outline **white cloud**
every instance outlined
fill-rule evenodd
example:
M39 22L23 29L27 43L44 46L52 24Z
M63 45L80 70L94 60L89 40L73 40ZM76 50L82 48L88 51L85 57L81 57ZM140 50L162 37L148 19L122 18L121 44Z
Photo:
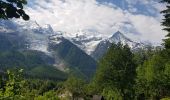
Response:
M159 2L162 0L125 0L128 4L129 6L142 5L143 5L145 9L151 13L157 13L163 10L163 8L164 10L166 6L162 3Z
M160 26L160 22L156 19L153 17L141 15L131 15L129 14L128 16L129 20L132 24L133 25L132 29L133 31L133 27L139 34L140 32L141 39L146 41L149 40L152 42L157 44L160 40L161 42L161 39L163 39L165 34L162 30L162 27Z
M160 20L151 16L146 16L141 14L135 15L134 15L128 11L124 11L120 8L116 7L116 5L112 4L100 4L95 0L45 0L41 0L41 2L37 0L28 0L28 4L32 6L27 7L27 11L31 18L31 20L35 20L40 24L42 25L47 24L51 24L55 31L64 31L68 33L73 33L78 31L81 30L91 29L96 30L103 34L104 36L108 36L112 35L114 31L120 30L126 33L131 33L136 32L133 34L138 34L138 38L139 36L141 40L149 40L152 42L156 43L160 43L161 40L164 36L163 32L161 31ZM133 4L138 2L142 0L126 0L130 3ZM161 8L157 3L153 6L159 9ZM130 5L130 9L136 11L136 8L131 7ZM144 4L148 4L148 0L144 0ZM125 23L129 23L130 24L125 24ZM157 13L159 14L159 10Z

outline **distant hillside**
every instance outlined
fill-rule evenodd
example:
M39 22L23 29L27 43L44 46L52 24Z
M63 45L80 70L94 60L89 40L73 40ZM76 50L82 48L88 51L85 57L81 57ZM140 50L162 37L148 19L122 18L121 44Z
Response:
M58 39L59 36L60 38L60 33L53 33L52 27L42 28L36 25L32 28L31 29L27 28L26 29L21 27L15 30L13 28L7 27L9 25L5 23L0 26L0 28L4 28L3 29L0 33L1 38L0 39L0 69L3 70L16 67L23 68L25 69L27 74L34 77L44 77L55 78L53 77L60 78L65 78L68 73L73 73L77 75L80 75L84 77L89 79L95 72L96 70L96 62L92 57L88 55L74 44L67 39L63 37ZM64 69L64 72L60 70L61 69L59 68ZM66 67L69 70L65 70ZM60 63L62 62L63 64ZM59 66L62 65L64 66Z
M7 70L8 69L18 68L22 68L26 71L24 72L31 77L45 78L54 79L58 79L62 80L66 78L67 74L61 71L60 71L52 66L54 62L54 59L42 52L38 51L28 50L24 50L26 47L26 41L23 40L25 39L21 37L16 33L0 33L0 70L3 71Z
M49 46L51 50L53 50L55 55L56 55L62 60L66 63L66 65L70 67L71 69L75 69L80 71L81 72L86 76L91 76L95 73L96 67L96 62L92 57L88 55L83 51L71 42L63 37L58 37L58 41L62 41L58 44L53 44L53 43Z

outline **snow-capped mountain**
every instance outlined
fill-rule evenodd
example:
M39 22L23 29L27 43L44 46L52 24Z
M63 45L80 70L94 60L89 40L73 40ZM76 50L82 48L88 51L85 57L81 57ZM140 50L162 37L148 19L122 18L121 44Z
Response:
M51 64L60 70L64 71L66 70L68 66L76 70L77 69L88 76L93 74L95 72L96 68L96 61L100 58L105 54L112 43L116 43L120 42L124 45L129 45L129 47L133 50L145 47L145 43L136 42L127 37L126 35L120 32L119 31L115 33L109 38L104 39L97 31L91 30L82 30L78 31L75 33L67 33L59 31L54 31L51 25L45 25L43 26L39 25L36 21L22 22L15 22L9 21L11 22L6 22L0 23L0 34L2 33L4 35L10 33L11 33L11 37L15 40L19 40L19 42L23 39L21 43L22 45L17 46L21 48L21 52L23 50L34 51L43 53L53 59L55 61ZM6 42L3 46L7 44ZM3 32L1 32L2 29ZM18 41L17 44L19 44ZM9 47L6 48L9 49Z
M119 31L117 32L115 34L114 33L112 37L111 37L107 40L105 41L109 41L111 43L116 43L116 45L119 41L120 42L124 45L128 45L131 49L135 49L143 47L144 45L145 44L133 41L129 38Z
M145 47L144 43L136 42L132 40L119 31L113 34L110 38L104 39L100 36L97 35L96 34L101 34L100 33L88 33L92 31L84 30L86 31L81 31L76 33L78 34L74 37L70 38L70 41L74 43L77 46L87 53L87 54L92 56L92 58L95 53L96 52L100 51L101 52L106 52L106 48L109 48L112 43L116 43L117 44L119 42L123 44L123 45L127 45L133 50L140 48L144 48ZM98 54L96 55L94 56L101 56ZM90 35L88 34L92 34Z
M80 31L82 32L77 32L75 37L72 37L70 40L70 41L80 48L89 55L92 53L100 42L101 40L102 42L102 37L98 36L94 36L93 34L95 34L90 32L92 31ZM90 34L92 35L89 35Z
M56 32L56 34L54 34L50 35L48 39L49 39L49 43L52 44L60 44L62 41L64 37L63 38L63 33L61 32Z
M22 48L20 45L20 51L35 51L35 54L36 52L38 57L39 55L38 53L40 52L51 58L54 62L50 63L50 65L52 65L56 68L62 71L66 71L68 69L74 70L83 75L88 76L92 75L95 72L96 68L96 62L92 57L88 55L82 50L72 42L71 43L71 38L67 37L64 37L64 32L54 32L51 26L49 25L41 26L35 22L30 22L26 23L19 23L15 25L17 26L11 33L13 37L13 34L16 41L17 39L17 42L14 42L15 45L15 43L19 44L18 41L22 43L25 47L26 44L26 48ZM9 44L4 40L5 43L1 43L2 46L7 48L8 50L10 47L4 45ZM0 32L0 35L5 36L6 36L7 32ZM24 38L24 42L22 42L19 36L25 37ZM0 25L0 26L5 27L6 24L5 24ZM10 37L7 37L7 41L8 39Z
M35 21L30 21L28 22L16 22L17 26L18 26L16 30L19 34L24 36L25 37L27 42L29 43L25 45L27 45L27 49L40 51L43 52L47 53L48 54L50 53L48 49L48 47L49 43L54 42L58 43L59 41L53 38L57 38L55 37L58 36L60 37L62 33L60 32L54 32L51 26L52 25L47 25L41 26Z
M93 57L100 54L96 53L99 52L105 52L107 47L108 49L112 43L116 43L120 42L125 45L129 45L130 48L135 49L144 47L144 44L139 42L135 42L133 41L122 33L118 31L109 38L105 39L103 39L97 31L93 30L82 30L78 31L75 33L65 33L60 31L56 32L55 32L51 26L52 25L47 25L41 26L35 21L30 21L26 22L16 21L12 23L11 20L9 23L8 21L0 24L0 26L4 27L5 28L12 29L20 33L25 36L28 42L27 46L28 48L28 49L41 51L47 53L49 53L48 47L49 45L49 43L58 44L62 42L62 38L64 38L68 40L85 52L87 54L92 56ZM67 35L70 34L72 35Z
M113 43L115 43L116 44L120 42L121 43L124 45L127 45L133 50L141 48L143 48L146 46L142 43L133 41L122 33L118 31L119 32L114 33L111 37L102 41L97 45L96 49L92 52L91 56L95 59L96 59L96 60L100 58L106 53L108 49L111 45Z

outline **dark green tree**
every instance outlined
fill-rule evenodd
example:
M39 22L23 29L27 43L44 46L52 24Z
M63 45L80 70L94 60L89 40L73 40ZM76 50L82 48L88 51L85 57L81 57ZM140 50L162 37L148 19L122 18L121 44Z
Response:
M166 9L161 12L164 16L164 18L162 24L164 27L165 25L164 31L165 29L168 33L166 37L168 38L164 40L166 42L164 43L166 50L167 48L169 52L170 50L170 0L162 0L162 2L166 4Z
M94 80L96 91L101 94L105 96L105 98L109 100L116 99L124 99L122 100L127 99L132 100L133 98L133 88L135 76L136 75L135 70L136 68L133 59L133 55L128 46L124 46L121 44L113 44L110 48L106 54L101 60L99 63L99 67L97 70L96 76L95 76Z
M21 17L25 20L29 20L29 16L27 15L23 9L23 6L28 3L27 2L26 0L0 0L0 18L4 19L15 18L20 18Z

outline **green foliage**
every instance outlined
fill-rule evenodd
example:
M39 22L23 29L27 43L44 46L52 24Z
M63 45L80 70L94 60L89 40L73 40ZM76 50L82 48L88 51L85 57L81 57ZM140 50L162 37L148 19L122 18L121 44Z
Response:
M165 44L165 48L169 50L170 48L170 1L168 0L162 0L162 3L163 1L166 5L166 9L161 12L164 16L164 18L162 24L164 27L165 25L164 31L165 29L168 33L166 37L168 38L163 41L165 41L164 46Z
M113 44L110 48L106 54L101 60L99 63L99 67L97 70L97 72L94 81L95 82L97 91L100 93L104 92L104 95L106 98L112 94L112 97L117 97L121 96L122 98L131 99L133 98L133 88L135 76L135 65L133 61L133 55L128 47L120 44L117 45ZM106 92L111 93L105 95ZM114 95L115 94L117 95Z
M43 94L43 96L40 95L40 96L34 98L34 100L60 100L58 96L57 96L55 91L51 90L53 91L49 91Z
M140 65L137 69L137 76L136 83L137 87L136 88L136 92L138 96L143 94L146 100L147 99L154 99L159 98L159 99L166 96L169 96L170 90L170 83L169 79L170 79L169 69L170 61L168 57L168 59L163 55L167 52L163 51L159 52L161 53L156 54L150 58L151 59L145 61L143 65Z
M44 54L39 52L33 51L3 51L1 52L0 53L0 69L4 71L8 69L12 69L16 67L17 68L21 68L25 69L25 73L28 77L32 77L44 79L55 79L62 80L66 79L67 75L67 74L63 72L58 70L58 69L53 67L53 66L48 63L53 61ZM44 59L47 58L48 60ZM21 66L23 67L20 67Z
M149 59L155 54L161 51L162 50L157 49L157 47L155 47L155 48L151 46L147 46L145 49L141 49L143 48L137 50L133 52L134 56L134 58L133 58L135 63L137 64L135 65L142 65L145 61Z
M79 97L84 97L85 95L85 91L84 93L85 87L85 81L82 79L80 79L72 76L70 77L64 82L64 86L65 90L71 93L72 95L73 100Z
M170 5L170 1L168 0L162 0L163 4L164 2L166 6L166 9L161 12L164 16L164 18L162 24L165 28L164 28L168 33L166 37L167 37L164 41L165 50L161 50L154 52L151 56L150 54L148 59L138 60L139 62L143 61L142 63L138 63L137 74L135 91L136 93L136 98L139 99L147 99L158 100L162 98L169 97L170 93L170 72L170 34Z
M106 100L135 100L133 99L142 100L146 100L150 99L155 100L168 97L170 96L170 61L168 53L166 50L161 51L157 52L152 52L145 51L146 59L141 59L143 55L139 55L139 60L134 56L128 47L120 44L116 45L113 44L112 46L103 58L99 61L99 66L93 81L89 84L85 83L87 82L80 78L82 77L78 77L70 76L66 81L61 83L57 81L45 80L31 79L23 79L22 70L12 71L8 71L7 76L5 75L1 78L0 85L0 98L10 100L12 99L17 100L33 100L31 99L39 100L66 100L83 98L86 100L91 100L92 96L97 94L98 95L103 95ZM50 66L38 66L34 68L32 66L31 68L30 74L37 76L41 73L44 78L49 72L51 76L56 75L52 73L58 73L63 74L52 69L48 70ZM25 52L27 53L22 57L34 54L34 53ZM31 57L32 59L37 60L37 57ZM135 65L135 64L139 64L138 65L137 69ZM46 71L48 73L42 73ZM139 63L137 61L142 61ZM40 61L35 61L38 62ZM136 77L136 82L135 80Z
M27 2L26 0L0 0L0 18L4 19L15 18L20 18L21 17L25 20L29 20L29 16L27 15L23 9L23 6L28 3Z
M163 100L170 100L170 98L162 98L164 99L160 99Z
M5 100L34 100L32 99L39 100L60 100L58 96L56 91L58 84L57 82L53 81L46 81L36 80L30 79L32 80L27 80L23 78L23 70L21 69L22 70L17 70L9 71L8 69L7 73L7 77L5 76L2 77L0 83L1 81L0 94L0 99Z
M104 95L106 100L123 100L122 96L121 95L117 89L104 88L102 94L103 95Z
M67 74L61 71L60 71L52 66L46 66L40 65L42 66L38 66L34 68L33 68L29 71L29 75L36 78L44 79L59 80L65 80L67 78Z
M19 70L13 71L8 70L7 73L7 80L0 80L5 84L3 85L5 86L1 87L0 98L3 99L13 99L19 97L21 94L21 90L25 82L22 77L23 69Z

